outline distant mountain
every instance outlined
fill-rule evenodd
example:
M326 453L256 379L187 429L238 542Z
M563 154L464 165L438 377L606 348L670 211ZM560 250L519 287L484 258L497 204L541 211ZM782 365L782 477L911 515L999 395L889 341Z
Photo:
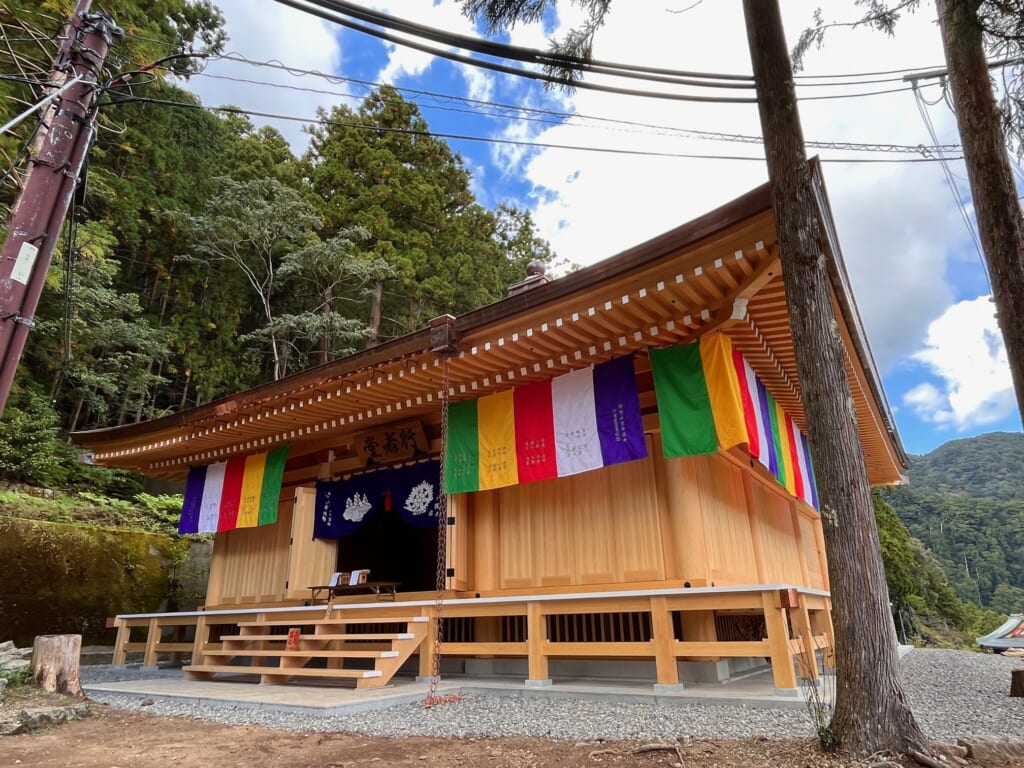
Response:
M996 432L946 443L926 455L913 457L909 472L911 489L923 493L967 496L973 498L988 498L1004 501L1024 501L1024 434L1016 433Z
M891 506L913 537L922 541L942 565L951 586L963 600L1004 613L1024 611L1024 435L1017 433L991 433L972 438L952 441L923 456L913 457L909 472L910 485L882 489L881 496Z

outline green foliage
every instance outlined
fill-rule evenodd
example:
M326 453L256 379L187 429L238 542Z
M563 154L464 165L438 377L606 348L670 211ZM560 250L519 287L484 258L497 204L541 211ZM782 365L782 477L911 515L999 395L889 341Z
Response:
M72 461L71 448L59 438L59 416L53 409L48 399L35 384L24 383L12 392L0 423L0 476L10 481L45 487L60 485L68 479L70 465Z
M921 494L986 498L1002 501L1024 501L1024 482L1021 475L1021 468L1024 464L1024 433L989 433L972 438L950 441L926 455L913 457L909 471L911 489Z
M66 434L151 419L259 384L264 380L358 351L365 346L421 327L437 314L465 312L501 298L507 285L523 278L527 261L554 259L528 213L506 204L488 212L475 200L463 160L443 141L432 137L417 107L389 87L373 93L356 109L338 108L332 114L348 123L313 128L309 154L297 159L278 130L256 126L246 117L138 101L145 97L199 106L197 97L167 79L163 67L106 91L98 117L102 127L89 151L88 184L52 262L22 363L22 378L33 385L20 415L0 427L0 479L68 486L130 501L139 490L136 480L77 464ZM112 45L107 74L137 69L183 46L217 52L224 42L221 15L208 0L112 0L103 7L130 36ZM73 0L1 0L0 23L9 43L0 53L4 71L36 79L48 70L56 46L53 35L73 8ZM0 117L9 117L39 98L34 89L16 79L0 82ZM0 150L18 166L37 124L34 117L0 138ZM13 202L18 174L0 185L0 208ZM179 74L188 75L189 59L166 64Z
M181 495L154 495L140 493L132 500L118 499L102 492L80 491L76 492L46 491L31 493L27 490L0 490L0 516L5 516L52 522L79 523L125 530L145 531L164 534L177 538L177 528L182 502Z
M30 667L24 667L16 669L0 668L0 679L7 680L7 686L12 689L22 687L26 687L34 684L33 674Z
M944 618L954 629L975 637L992 630L1006 613L1024 611L1024 485L1019 469L1024 458L1024 435L995 433L947 443L925 456L914 457L909 471L910 485L883 489L879 496L890 505L919 544L914 545L915 560L910 563L911 574L916 573L918 589L907 598L916 611ZM906 575L908 568L895 565L892 573ZM889 588L899 592L898 581Z
M363 309L363 316L371 318L371 338L387 339L423 326L431 317L446 313L459 314L501 298L508 284L525 277L525 260L550 256L545 244L533 237L532 220L508 206L499 217L477 204L470 189L470 177L461 160L444 142L429 135L429 126L414 103L407 101L392 87L383 87L369 95L356 111L342 105L323 115L327 122L311 129L311 145L303 160L312 190L320 199L328 228L360 227L369 234L365 252L390 265L391 275L382 278L379 304L362 290L347 294L345 298Z

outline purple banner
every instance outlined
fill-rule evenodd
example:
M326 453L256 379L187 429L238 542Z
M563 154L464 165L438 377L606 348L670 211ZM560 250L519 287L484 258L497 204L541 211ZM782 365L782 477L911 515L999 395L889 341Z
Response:
M595 366L593 372L595 410L603 462L604 466L646 457L647 453L632 353Z
M179 535L198 533L199 516L206 476L206 466L190 468L186 483L182 511L179 523Z
M778 466L777 453L773 431L771 427L772 421L769 406L767 389L761 379L756 379L758 399L758 404L765 428L767 446L760 446L760 452L768 451L769 465L768 469L774 475L778 476L779 467Z

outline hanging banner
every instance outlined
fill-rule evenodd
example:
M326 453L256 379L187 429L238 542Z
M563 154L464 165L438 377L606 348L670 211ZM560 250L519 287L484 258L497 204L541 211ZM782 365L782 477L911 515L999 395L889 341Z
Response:
M277 511L288 448L284 446L266 453L238 457L206 466L191 468L187 479L179 528L179 534L221 532L243 527L271 524L277 522Z
M711 454L746 442L750 456L760 463L794 496L817 508L818 502L809 443L791 416L784 411L738 350L734 350L728 337L716 331L694 343L649 351L662 431L663 452L666 458Z
M486 397L450 405L445 460L446 469L445 486L448 493L470 492L567 476L647 456L632 354L603 363Z
M347 479L316 483L314 538L323 539L341 538L352 534L374 515L397 513L404 522L423 528L435 527L438 523L440 507L440 463L436 459L398 467L386 468L351 476Z

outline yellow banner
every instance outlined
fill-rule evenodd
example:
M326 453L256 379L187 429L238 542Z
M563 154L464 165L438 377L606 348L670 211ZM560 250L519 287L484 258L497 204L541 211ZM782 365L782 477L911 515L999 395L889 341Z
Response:
M479 488L485 490L518 484L518 470L515 437L513 389L478 399L479 478Z
M732 348L730 339L722 333L713 333L700 339L700 354L720 450L726 450L742 443L747 443L748 439L739 384L732 356Z
M259 516L262 484L264 477L267 453L262 453L248 456L245 462L239 510L236 524L236 528L249 527L256 527L259 523Z

